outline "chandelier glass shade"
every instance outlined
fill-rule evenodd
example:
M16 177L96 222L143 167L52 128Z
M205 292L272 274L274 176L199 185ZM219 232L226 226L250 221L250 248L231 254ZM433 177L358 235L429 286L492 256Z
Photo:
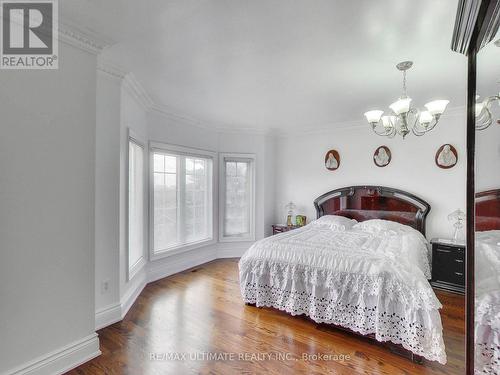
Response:
M388 107L392 110L392 114L383 116L384 112L380 110L375 110L369 111L364 114L373 131L378 135L393 138L397 133L404 138L411 132L417 136L421 136L430 131L437 125L440 117L444 112L449 102L448 100L436 100L425 104L426 110L421 111L411 106L412 99L406 95L406 71L412 67L413 62L409 61L405 61L396 65L397 69L403 72L403 95Z
M495 122L494 113L500 113L500 93L497 95L491 96L482 101L479 100L479 94L476 98L475 111L475 124L476 130L484 130L491 126ZM500 126L500 119L496 119L496 121Z

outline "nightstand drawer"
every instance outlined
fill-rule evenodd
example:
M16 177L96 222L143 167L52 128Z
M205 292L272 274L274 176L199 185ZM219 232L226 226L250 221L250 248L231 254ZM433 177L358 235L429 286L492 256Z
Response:
M435 244L434 247L435 252L444 256L449 255L449 256L453 256L454 258L463 259L465 258L465 249L461 247L456 247L439 244Z
M465 266L463 260L455 258L453 253L448 254L444 256L438 253L439 254L434 253L433 266L433 279L444 281L459 283L464 279Z
M442 282L464 286L465 284L465 274L463 271L452 269L442 269L433 279L433 281L440 282Z
M463 266L465 262L465 255L463 251L457 251L457 249L453 249L445 248L440 246L435 248L434 249L433 254L433 258L439 259L440 262L444 262L450 265L456 265Z
M290 226L275 224L276 225L272 225L272 227L273 235L290 231L291 230L299 228L298 226Z

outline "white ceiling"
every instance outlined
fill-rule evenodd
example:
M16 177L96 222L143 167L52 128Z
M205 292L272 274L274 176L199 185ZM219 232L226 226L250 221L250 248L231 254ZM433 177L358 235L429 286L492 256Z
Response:
M433 99L446 98L451 100L449 107L465 106L466 72L466 58L450 50L457 0L295 0L147 0L65 0L60 3L61 21L66 19L112 38L117 43L104 52L105 57L133 72L155 101L169 108L172 112L222 127L288 130L315 129L344 125L346 121L358 121L364 125L364 111L376 108L385 109L401 94L401 75L393 65L408 58L416 63L408 76L408 93L418 107Z

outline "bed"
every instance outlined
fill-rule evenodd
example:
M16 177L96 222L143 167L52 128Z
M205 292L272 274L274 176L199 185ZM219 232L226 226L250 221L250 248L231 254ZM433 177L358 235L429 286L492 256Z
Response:
M474 365L476 374L500 374L500 189L481 192L476 194L476 210L475 267L475 325L474 329L475 349Z
M411 194L400 190L378 186L352 186L331 191L317 198L314 202L318 219L304 227L266 238L255 243L241 258L239 264L241 293L245 303L259 307L272 307L294 315L305 315L317 323L325 323L383 343L396 353L404 355L419 363L424 358L444 364L446 360L439 309L442 307L428 282L430 276L428 244L425 238L425 221L431 207L423 200Z

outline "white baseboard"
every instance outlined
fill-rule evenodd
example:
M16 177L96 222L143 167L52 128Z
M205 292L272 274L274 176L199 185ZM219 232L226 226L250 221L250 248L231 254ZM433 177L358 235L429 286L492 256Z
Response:
M130 282L132 284L124 295L120 300L121 312L121 319L123 319L146 285L147 283L147 275L144 267Z
M118 304L111 305L101 309L97 310L95 316L95 329L98 330L122 320L122 314L121 303L116 303Z
M163 258L160 260L149 263L148 268L148 282L152 282L183 271L190 268L209 262L216 259L216 245L206 246L202 251L197 249L179 254L169 257Z
M220 258L239 258L251 246L253 242L231 243L220 243L174 255L150 262L131 280L133 284L117 304L108 306L100 310L96 311L96 330L106 327L123 319L139 295L147 284L211 261Z
M7 372L10 375L49 375L62 374L100 355L98 335L94 333L88 336L38 358L30 362L20 366Z
M106 307L96 311L95 318L95 329L98 330L106 327L122 320L147 284L146 275L145 271L141 271L135 275L134 279L130 282L131 284L127 291L121 299L120 302Z
M229 242L225 243L219 243L217 247L217 259L230 258L240 258L244 253L254 242Z

